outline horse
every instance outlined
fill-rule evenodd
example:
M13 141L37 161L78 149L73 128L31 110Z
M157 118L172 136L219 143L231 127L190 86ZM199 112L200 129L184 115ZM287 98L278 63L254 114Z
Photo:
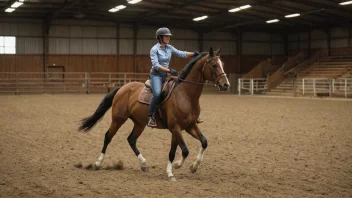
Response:
M191 164L190 169L192 173L196 172L203 158L205 149L207 148L207 140L196 123L200 113L200 108L199 99L206 81L214 82L220 91L227 91L230 85L229 81L224 70L224 64L220 58L221 49L214 51L211 47L208 52L204 52L197 56L192 62L186 66L177 79L177 83L167 101L159 107L166 114L167 129L172 133L171 142L171 147L169 153L169 159L166 171L169 181L176 181L172 168L176 169L181 168L185 160L190 153L184 141L182 133L183 130L201 142L201 147L195 161ZM121 126L129 119L133 120L134 126L130 134L127 139L130 146L139 160L141 171L148 172L149 168L146 160L137 147L137 140L144 130L147 124L148 118L148 105L140 103L138 100L139 93L144 89L145 85L140 82L131 82L108 93L101 102L96 110L92 115L81 120L82 122L78 130L87 132L91 130L104 115L109 108L112 107L112 120L110 126L105 135L103 147L100 155L97 160L93 165L94 169L99 169L103 161L107 147ZM182 158L173 164L177 147L178 145L182 151ZM157 128L163 129L162 121L157 119Z

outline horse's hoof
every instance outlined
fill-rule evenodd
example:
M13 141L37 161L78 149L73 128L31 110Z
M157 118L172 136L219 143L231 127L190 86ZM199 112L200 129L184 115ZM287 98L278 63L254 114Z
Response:
M149 172L149 167L141 167L141 171L145 172Z
M145 172L149 172L149 167L146 162L143 162L141 165L141 171Z
M168 176L168 180L174 182L176 182L177 181L175 177L173 176L169 177Z
M96 163L94 163L93 166L93 170L99 170L100 169L100 165Z
M194 166L193 165L194 164L190 165L190 169L191 173L194 173L192 174L196 173L197 169L192 167Z
M173 167L176 169L182 168L181 167L179 164L179 162L178 164L177 162L173 164Z

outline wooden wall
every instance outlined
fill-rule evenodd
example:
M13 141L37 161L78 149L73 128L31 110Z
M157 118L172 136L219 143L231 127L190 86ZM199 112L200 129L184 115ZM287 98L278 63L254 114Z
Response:
M151 67L150 57L147 55L135 55L135 65L133 55L49 55L47 61L49 65L65 66L65 72L127 72L148 73ZM0 72L44 72L43 63L43 55L0 55ZM241 60L241 68L238 64L239 57L234 55L225 55L221 57L223 62L225 63L224 67L226 73L239 73L243 74L248 72L253 68L261 61L271 57L272 56L258 55L242 55ZM170 67L180 71L192 58L185 59L183 58L172 57L170 64ZM346 49L337 49L332 49L332 55L342 54L348 52L352 52L352 48ZM291 51L290 56L295 55L298 51ZM285 59L285 56L277 56L280 58Z
M42 72L43 70L43 56L41 55L0 55L0 72Z
M127 72L148 73L151 67L150 57L147 55L135 55L135 65L133 55L48 55L47 60L47 66L49 65L64 66L66 72ZM43 61L43 55L0 55L0 72L44 72ZM225 64L225 73L240 73L237 61L238 57L233 55L225 55L220 58ZM265 58L265 56L243 56L243 71L248 71L259 62ZM170 63L170 67L180 71L192 58L183 59L185 58L172 57Z

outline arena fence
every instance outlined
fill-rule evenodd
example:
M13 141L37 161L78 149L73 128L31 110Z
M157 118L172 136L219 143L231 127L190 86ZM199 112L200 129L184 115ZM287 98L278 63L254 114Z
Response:
M239 78L238 81L238 93L239 95L244 94L248 94L253 95L256 93L262 93L267 91L268 87L268 83L267 78Z
M302 95L325 96L323 95L334 96L342 96L346 98L352 96L352 78L338 78L334 79L324 78L306 78L302 79L301 89Z
M338 78L334 79L326 78L304 78L299 82L294 83L294 88L296 95L307 96L320 96L341 97L346 97L344 98L352 97L352 78ZM255 94L265 94L268 90L268 83L267 79L263 78L239 78L237 87L239 95L246 94L254 95Z
M125 84L132 81L143 82L148 79L149 73L90 73L82 72L83 73L76 72L45 72L47 73L39 72L8 72L6 73L0 73L0 93L12 93L16 94L25 93L97 93L106 93L116 87L120 87Z
M149 77L149 73L100 73L74 72L5 72L0 74L0 93L4 94L18 94L41 93L108 93L116 87L120 87L130 82L145 82ZM237 82L239 75L229 74L228 78L231 84L229 91L227 93L236 92ZM209 93L219 93L218 88L214 86L205 86L203 90Z

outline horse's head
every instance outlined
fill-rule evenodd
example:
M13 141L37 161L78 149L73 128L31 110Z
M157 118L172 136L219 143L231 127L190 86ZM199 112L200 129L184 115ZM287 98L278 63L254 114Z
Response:
M227 91L227 90L230 86L230 84L225 72L224 71L224 63L221 61L220 56L221 49L216 50L218 51L213 51L212 47L209 50L209 54L205 63L203 67L203 74L206 80L213 81L218 87L220 91Z

